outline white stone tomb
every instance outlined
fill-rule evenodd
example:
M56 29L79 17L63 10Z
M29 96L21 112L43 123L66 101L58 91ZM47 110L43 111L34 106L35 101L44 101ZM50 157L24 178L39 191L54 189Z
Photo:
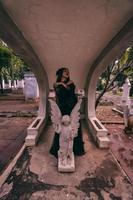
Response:
M38 98L39 96L39 91L37 81L33 73L28 72L28 74L27 72L24 76L24 92L25 98L26 100L30 99L34 100Z

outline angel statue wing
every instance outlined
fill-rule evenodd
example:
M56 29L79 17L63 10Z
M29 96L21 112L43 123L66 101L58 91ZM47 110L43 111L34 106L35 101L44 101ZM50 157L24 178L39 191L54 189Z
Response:
M59 133L60 132L60 128L62 116L61 112L58 106L55 101L54 101L50 99L49 100L49 101L51 105L51 118L55 131L55 132Z
M76 137L78 130L80 123L79 125L80 116L80 112L79 112L82 100L83 99L79 99L77 103L73 109L70 116L71 120L71 124L73 132L73 136Z

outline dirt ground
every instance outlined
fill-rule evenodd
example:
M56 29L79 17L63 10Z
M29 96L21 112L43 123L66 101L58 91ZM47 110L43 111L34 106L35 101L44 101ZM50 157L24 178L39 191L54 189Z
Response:
M121 116L117 113L112 110L114 108L113 104L112 106L98 106L97 111L96 109L96 114L97 118L101 121L105 121L104 122L108 121L112 122L110 121L115 122L123 122L123 117Z
M133 133L131 134L125 134L124 128L123 117L121 116L117 113L111 110L115 106L99 106L97 109L97 116L100 120L104 122L104 126L107 128L111 142L110 144L110 148L113 154L120 165L122 169L127 175L132 183L133 183ZM120 122L120 124L118 123L117 125L117 122ZM109 125L108 123L109 121Z

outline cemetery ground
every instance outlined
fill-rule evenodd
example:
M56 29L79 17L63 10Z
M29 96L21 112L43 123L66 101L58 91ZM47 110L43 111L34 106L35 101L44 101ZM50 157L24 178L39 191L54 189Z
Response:
M85 148L86 153L82 156L76 156L75 160L76 166L76 171L73 173L59 173L57 170L57 159L53 156L49 154L49 150L52 140L54 131L50 122L43 132L41 137L36 147L30 148L26 148L24 152L17 162L17 163L8 178L6 182L0 190L0 200L77 200L133 200L133 151L132 147L133 141L133 135L126 135L123 130L124 128L123 118L119 114L112 111L113 105L106 103L112 101L119 102L120 98L114 95L110 97L106 96L107 101L98 107L97 112L97 116L109 131L109 136L111 140L110 149L98 149L87 129L85 122L82 123ZM2 163L4 159L7 159L7 165L20 148L24 142L24 139L26 135L26 129L33 120L34 118L30 114L37 110L37 103L26 102L18 96L18 100L0 100L0 112L6 113L5 116L0 116L0 147L1 151L0 158ZM26 118L26 110L29 114ZM25 117L21 115L21 113L24 113Z
M27 127L30 125L34 118L36 113L37 107L37 103L29 102L25 102L24 97L23 95L19 94L12 94L8 93L10 94L0 96L0 175L6 167L14 157L20 149L24 143L27 132L26 131Z

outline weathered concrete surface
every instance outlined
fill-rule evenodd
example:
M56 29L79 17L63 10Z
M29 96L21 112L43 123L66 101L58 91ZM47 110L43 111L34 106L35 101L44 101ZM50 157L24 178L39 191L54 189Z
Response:
M21 148L25 140L25 138L27 134L27 128L31 123L34 119L30 113L29 117L23 117L22 118L22 114L26 116L26 113L28 115L29 112L32 113L32 111L36 111L38 107L38 103L28 102L30 103L28 103L23 100L22 101L21 94L17 96L19 100L12 100L13 97L14 99L14 95L12 95L10 99L10 96L5 96L6 100L5 101L3 100L4 96L0 96L0 113L4 115L2 116L1 114L0 119L0 175L2 172L8 165L16 155ZM20 117L11 117L16 115ZM25 109L25 113L23 112ZM21 113L21 118L20 116Z
M33 118L19 118L13 117L15 118L10 118L0 117L0 175L2 172L7 166L15 156L18 152L22 146L25 141L25 138L27 134L27 128L29 125L33 120Z
M49 149L52 141L53 133L53 128L50 126L45 130L39 144L31 150L26 150L22 157L18 162L16 167L9 177L7 181L8 184L14 182L13 187L11 191L9 189L9 194L4 196L3 200L56 200L118 200L133 200L133 192L132 187L121 172L115 161L112 156L109 150L100 150L96 148L92 141L90 137L88 138L88 133L86 127L83 128L85 145L86 154L80 157L76 157L75 161L76 165L76 172L72 173L61 173L57 172L57 159L53 156L49 154Z

